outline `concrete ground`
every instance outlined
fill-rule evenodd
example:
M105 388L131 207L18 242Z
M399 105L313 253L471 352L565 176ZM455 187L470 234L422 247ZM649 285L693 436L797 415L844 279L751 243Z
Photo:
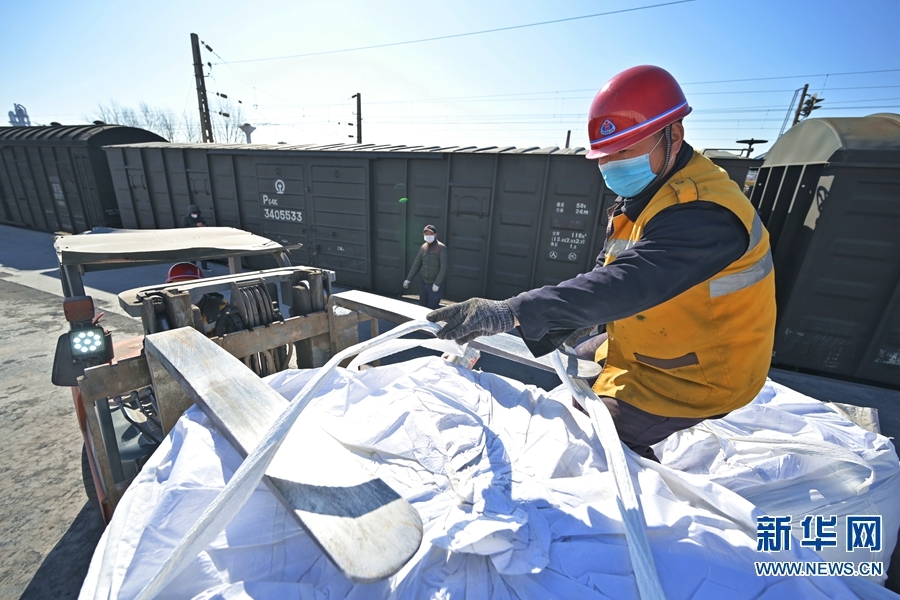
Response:
M69 389L52 386L50 376L56 340L67 328L62 314L61 293L52 235L0 225L0 434L5 450L0 456L0 598L76 598L104 526L98 510L88 503L82 484L80 466L82 442ZM771 378L818 399L879 408L883 434L900 436L900 392L845 383L773 369ZM165 281L166 267L158 266L86 274L85 282L99 309L106 312L103 323L116 340L140 334L140 321L124 315L117 303L116 294L126 289ZM559 383L554 375L525 368L502 359L484 356L478 366L549 390ZM213 275L226 274L226 267L212 263ZM387 330L387 323L380 323L381 331ZM900 581L900 572L891 575Z
M60 283L55 276L55 260L52 250L52 235L4 227L0 229L0 434L5 450L0 457L0 598L76 598L92 554L104 526L98 509L87 502L80 473L82 440L75 416L70 389L57 387L49 381L57 337L67 330L62 311ZM105 324L116 337L140 333L140 323L113 312L105 317Z
M81 478L81 455L83 440L77 424L70 389L53 386L50 377L57 338L68 329L62 312L62 294L51 234L0 225L0 434L5 450L0 456L0 598L77 598L95 546L105 528L98 509L88 503ZM121 311L115 295L123 290L165 281L167 266L154 266L85 274L85 283L96 304L105 314L101 323L119 340L141 334L140 322ZM226 266L212 264L212 274L227 274Z

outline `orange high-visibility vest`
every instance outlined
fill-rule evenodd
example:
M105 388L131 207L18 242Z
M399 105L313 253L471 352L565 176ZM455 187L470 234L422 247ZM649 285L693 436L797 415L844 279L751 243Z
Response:
M593 388L598 394L617 398L647 412L662 416L700 418L726 413L749 403L764 386L771 360L776 316L773 267L768 234L752 205L726 173L696 151L687 166L671 176L667 184L657 192L634 223L623 214L614 217L612 234L607 242L605 264L612 262L618 254L640 240L647 223L661 211L674 205L701 200L719 204L737 215L749 233L749 247L742 256L711 278L661 304L627 318L606 324L610 339L597 352L597 360L606 359L605 365Z

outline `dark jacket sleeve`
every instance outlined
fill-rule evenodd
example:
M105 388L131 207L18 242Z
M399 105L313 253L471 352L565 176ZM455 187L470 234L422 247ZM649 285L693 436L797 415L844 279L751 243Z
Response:
M413 279L420 269L422 264L422 259L423 251L421 247L414 260L414 262L406 278L409 282Z
M440 249L439 259L440 261L440 266L439 271L434 281L434 285L440 286L444 282L448 268L449 261L448 256L449 252L446 246L442 245Z
M625 318L662 303L707 280L736 260L748 249L749 234L737 216L729 210L714 203L698 201L665 209L649 221L639 242L616 257L615 261L604 267L601 259L593 270L554 286L548 286L522 293L507 301L519 321L521 335L535 356L546 354L561 345L575 330Z

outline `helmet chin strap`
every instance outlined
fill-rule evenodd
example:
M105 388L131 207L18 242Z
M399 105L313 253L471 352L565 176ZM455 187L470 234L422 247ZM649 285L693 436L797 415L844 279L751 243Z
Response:
M671 156L672 145L671 132L671 125L667 125L663 131L666 144L665 149L665 159L662 167L660 171L647 187L649 188L659 181L661 178L665 176Z

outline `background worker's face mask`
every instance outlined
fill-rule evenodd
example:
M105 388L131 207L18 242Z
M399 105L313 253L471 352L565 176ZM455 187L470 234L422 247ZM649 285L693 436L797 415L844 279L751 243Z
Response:
M648 153L633 158L611 161L598 165L607 187L620 196L627 198L633 198L645 189L655 179L656 175L652 170L650 163L650 156L662 139L662 136Z
M424 241L429 244L435 241L435 236L433 235L424 235Z
M192 213L189 215L193 218L196 218L200 215L197 213Z

